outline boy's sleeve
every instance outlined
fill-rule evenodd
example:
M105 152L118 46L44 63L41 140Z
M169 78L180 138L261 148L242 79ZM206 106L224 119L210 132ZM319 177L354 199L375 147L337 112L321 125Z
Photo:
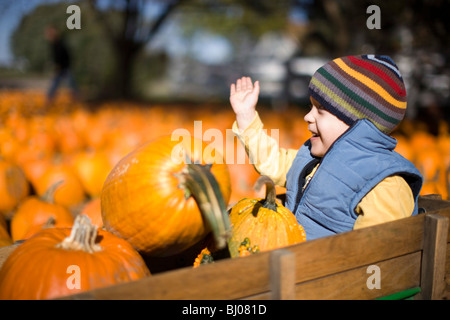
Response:
M412 192L409 186L403 178L399 176L392 176L384 179L361 200L356 209L358 215L353 229L358 229L386 222L408 217L412 215L415 203Z
M233 123L232 130L233 132L241 142L245 148L247 154L256 171L262 175L267 175L273 180L276 185L284 187L286 183L286 175L298 151L295 149L288 149L280 148L277 140L267 134L267 130L263 129L263 124L257 112L256 116L247 128L241 132L238 127L236 121Z

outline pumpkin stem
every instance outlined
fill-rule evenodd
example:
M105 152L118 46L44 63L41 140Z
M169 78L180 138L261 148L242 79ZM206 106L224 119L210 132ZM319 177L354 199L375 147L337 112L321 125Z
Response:
M44 229L54 227L56 222L55 218L52 216L50 216L47 220L42 227Z
M97 236L97 226L92 224L90 218L83 214L79 214L76 218L70 235L64 239L61 243L57 244L56 247L68 250L79 250L91 253L97 252L102 250L101 246L95 243Z
M188 189L195 199L202 214L213 234L216 245L218 249L224 249L227 245L227 241L231 234L231 225L226 207L226 205L218 183L214 176L210 171L211 166L207 165L193 164L191 163L186 165L186 166L182 173L178 176L182 185Z
M41 197L41 200L48 203L54 203L54 195L59 186L64 182L64 180L60 180L58 181L49 187Z
M255 182L254 186L254 190L259 191L264 183L266 186L266 193L264 201L262 207L270 209L277 212L276 193L275 184L271 178L267 176L262 176Z

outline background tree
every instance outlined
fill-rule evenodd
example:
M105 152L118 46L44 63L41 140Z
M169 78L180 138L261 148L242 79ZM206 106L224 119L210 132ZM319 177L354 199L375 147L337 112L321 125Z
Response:
M139 80L142 78L142 69L152 75L151 68L158 70L167 63L167 58L159 52L150 60L144 49L149 46L164 24L170 19L176 20L183 30L185 38L189 38L199 30L207 30L211 33L223 35L236 46L236 52L242 51L242 47L254 45L255 38L268 31L278 30L286 26L289 7L289 0L275 2L267 0L255 1L225 0L187 0L157 1L134 0L112 1L83 0L75 3L81 7L82 19L82 29L67 31L65 27L67 2L41 5L28 14L24 16L13 37L12 46L15 56L27 61L26 69L36 72L43 72L49 68L47 46L42 40L43 31L48 24L53 24L66 33L66 38L74 52L76 77L93 94L98 93L118 98L129 98L136 94L135 90L139 85L135 84L136 72L140 72ZM148 14L149 10L155 11Z
M123 0L119 5L117 1L110 2L106 10L100 8L97 0L88 0L90 6L102 27L106 38L112 47L117 59L118 74L117 91L124 97L129 97L131 93L131 83L134 61L143 48L152 41L166 21L171 18L178 19L183 26L186 34L192 34L193 30L207 29L211 32L227 35L231 38L236 39L238 34L240 38L247 32L255 36L268 30L279 29L281 25L286 25L286 17L289 10L289 1L285 0L276 2L267 0L252 1L226 0L186 0L154 1L160 9L159 13L151 22L145 17L146 7L151 1L139 0ZM120 16L119 21L110 19L110 10L117 10Z
M294 57L318 56L326 59L347 54L381 52L397 57L410 87L410 106L425 105L423 97L430 93L436 97L437 104L448 105L449 95L449 49L450 26L446 21L446 15L450 8L449 0L402 0L389 2L378 0L283 0L279 1L267 0L122 0L80 0L75 2L63 1L39 6L24 17L14 35L12 43L15 57L26 62L26 70L45 72L48 68L46 44L43 40L43 28L50 23L58 24L64 28L67 17L65 10L69 4L75 3L81 7L82 17L82 29L66 32L67 40L74 51L76 76L91 96L130 97L142 91L148 78L165 76L166 68L177 66L164 48L160 51L154 51L153 45L167 25L176 25L187 43L195 41L199 34L206 33L224 39L232 49L226 66L213 66L199 76L222 78L230 77L230 68L236 67L236 73L249 73L248 64L254 57L254 51L260 39L267 34L286 34L295 37L298 49ZM381 29L370 30L366 27L367 7L374 4L381 9ZM197 72L198 52L191 52L187 46L181 48L188 64L193 61L188 72ZM292 23L293 12L299 12L306 17L301 21ZM9 6L27 6L28 1L8 2ZM173 39L164 39L168 44ZM3 6L0 1L0 15Z
M77 81L83 88L84 93L88 98L102 95L108 91L112 86L111 80L115 69L114 57L110 45L102 36L102 31L96 22L91 10L88 6L81 4L82 16L82 30L67 30L66 25L67 14L66 13L67 3L42 4L23 17L20 23L11 38L11 45L15 58L24 61L26 71L30 73L46 74L53 69L49 44L44 37L44 32L47 26L54 25L61 33L69 48L73 63L72 68Z

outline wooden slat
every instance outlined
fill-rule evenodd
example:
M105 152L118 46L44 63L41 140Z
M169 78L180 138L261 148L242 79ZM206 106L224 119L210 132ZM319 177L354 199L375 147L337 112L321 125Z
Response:
M374 299L419 286L420 284L420 277L421 251L375 263L380 269L380 283L381 289L368 289L367 282L372 273L368 273L368 266L363 266L358 268L332 274L319 278L296 284L295 289L295 299L302 300L351 300ZM246 298L254 300L263 300L270 299L269 293L263 293Z
M67 299L150 299L161 300L170 299L179 300L188 299L192 300L201 299L217 300L228 299L237 299L253 295L257 293L270 291L270 271L269 266L270 252L263 252L252 256L233 259L221 260L209 265L205 265L198 268L182 268L177 270L165 272L134 282L98 289L63 298Z
M423 299L441 299L445 288L445 267L449 220L447 217L435 214L428 214L426 217L425 222L424 245L422 259L422 270L421 295Z
M295 255L291 252L285 249L281 249L272 251L270 261L270 274L271 300L291 300L295 298Z
M450 300L450 243L447 244L446 255L446 264L445 285L444 292L442 298L442 299L449 300Z
M350 300L363 299L373 299L384 296L420 285L420 263L421 255L419 251L411 254L376 263L373 265L379 268L380 282L380 289L375 288L369 289L367 282L372 282L370 277L376 275L366 266L335 274L296 285L296 299L333 300L352 299Z
M442 299L450 300L450 223L449 226L447 240L446 255L445 272L444 291L442 295ZM428 210L432 213L435 213L450 219L450 201L440 201L430 201L421 204L428 206Z
M432 197L422 196L418 198L418 207L421 208L425 209L426 213L432 213L436 211L439 211L450 208L450 200L434 199Z
M344 233L299 244L288 248L291 251L296 254L296 282L298 283L366 265L418 251L422 249L423 237L423 224L425 215L419 215L417 216L367 228Z
M422 204L426 209L428 214L438 214L442 216L446 217L450 219L450 201L444 200L422 200ZM449 230L447 238L447 242L450 242L450 227L449 225Z

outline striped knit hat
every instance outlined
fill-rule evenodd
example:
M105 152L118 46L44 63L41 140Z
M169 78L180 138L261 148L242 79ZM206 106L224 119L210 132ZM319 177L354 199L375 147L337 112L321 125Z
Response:
M406 92L402 77L397 66L389 56L374 55L353 56L341 57L329 62L316 71L309 85L309 95L315 99L327 110L350 126L359 119L369 119L381 131L388 134L398 125L405 115L407 100Z

